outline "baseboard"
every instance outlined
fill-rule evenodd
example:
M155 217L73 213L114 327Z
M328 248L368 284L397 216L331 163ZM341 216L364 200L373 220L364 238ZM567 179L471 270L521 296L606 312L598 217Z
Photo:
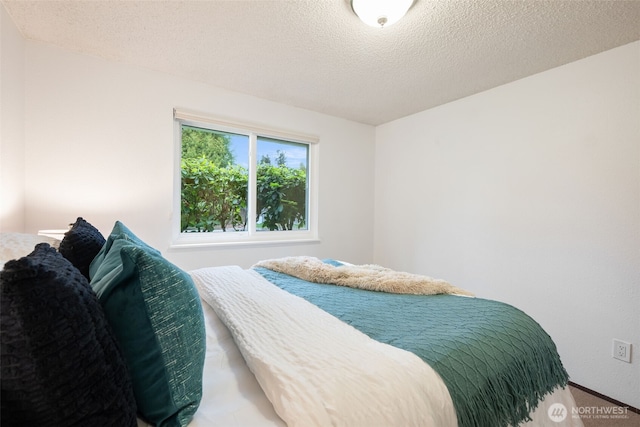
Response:
M618 406L627 408L627 410L635 413L640 415L640 409L630 406L607 396L597 392L588 388L575 383L569 380L569 385L575 388L590 394L601 399Z

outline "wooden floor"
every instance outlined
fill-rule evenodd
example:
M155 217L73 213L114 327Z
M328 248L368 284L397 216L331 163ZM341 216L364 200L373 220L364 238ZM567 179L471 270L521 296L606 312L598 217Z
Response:
M576 402L578 408L582 413L581 418L585 427L640 427L640 414L635 413L624 409L616 405L577 388L569 386ZM614 408L609 410L605 408Z

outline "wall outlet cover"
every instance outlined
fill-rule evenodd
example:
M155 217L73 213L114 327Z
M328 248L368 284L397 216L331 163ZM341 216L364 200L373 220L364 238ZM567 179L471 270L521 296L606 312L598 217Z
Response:
M629 363L631 363L631 344L622 340L614 339L613 342L613 358Z

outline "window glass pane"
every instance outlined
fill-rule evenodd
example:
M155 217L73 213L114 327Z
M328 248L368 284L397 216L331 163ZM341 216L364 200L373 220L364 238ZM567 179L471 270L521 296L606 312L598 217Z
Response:
M249 136L216 131L181 124L181 233L204 232L223 232L244 231L247 226L247 204Z
M308 179L307 175L308 167L309 149L307 144L298 143L262 137L257 137L257 157L258 161L257 174L257 183L256 230L261 231L292 230L308 230Z

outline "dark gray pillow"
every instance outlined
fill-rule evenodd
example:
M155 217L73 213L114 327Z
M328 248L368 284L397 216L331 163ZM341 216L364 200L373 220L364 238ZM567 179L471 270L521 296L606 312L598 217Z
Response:
M89 267L92 261L105 243L105 239L99 230L81 217L78 217L76 221L65 235L59 246L59 252L68 260L89 280Z
M136 426L136 408L130 377L123 357L99 302L85 277L67 260L45 242L37 245L32 253L25 257L7 262L0 276L0 335L1 405L0 412L1 426L111 426L115 427Z

